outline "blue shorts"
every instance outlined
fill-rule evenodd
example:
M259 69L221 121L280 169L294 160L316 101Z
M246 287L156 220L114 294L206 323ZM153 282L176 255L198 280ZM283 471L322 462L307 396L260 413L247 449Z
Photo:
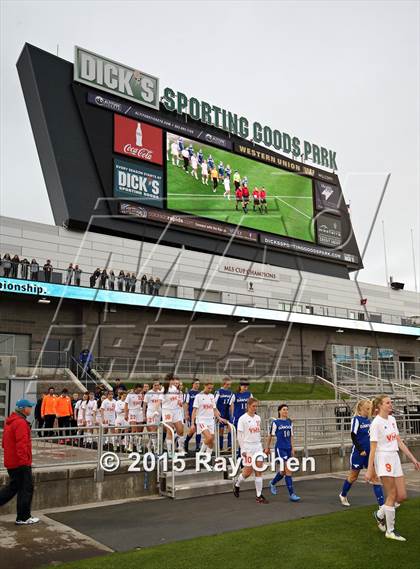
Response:
M276 446L275 449L275 456L282 459L284 462L291 458L291 449L284 448L280 448Z
M367 452L366 456L361 456L359 452L355 449L353 449L351 454L350 457L350 466L352 470L360 470L368 467L369 457L369 453L370 452L366 451Z

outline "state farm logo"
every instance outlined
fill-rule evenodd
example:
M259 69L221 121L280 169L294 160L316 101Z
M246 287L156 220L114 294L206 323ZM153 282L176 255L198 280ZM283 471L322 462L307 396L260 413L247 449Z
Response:
M162 165L162 130L156 127L119 115L114 115L114 151L123 154L142 160Z

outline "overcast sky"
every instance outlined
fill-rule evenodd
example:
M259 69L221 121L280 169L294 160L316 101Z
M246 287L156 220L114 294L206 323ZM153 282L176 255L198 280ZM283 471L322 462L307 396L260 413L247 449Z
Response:
M364 259L365 269L358 275L361 281L386 284L382 224L384 220L389 273L413 290L415 285L410 230L414 230L418 288L420 265L419 115L420 3L415 1L331 2L199 2L119 2L103 1L18 2L1 0L1 180L0 210L3 215L53 224L53 217L15 65L25 41L53 53L59 52L60 57L73 62L75 44L159 77L161 89L168 86L270 126L335 150L337 154L338 172L346 199L351 205L351 217L362 253L387 173L391 173L391 179Z

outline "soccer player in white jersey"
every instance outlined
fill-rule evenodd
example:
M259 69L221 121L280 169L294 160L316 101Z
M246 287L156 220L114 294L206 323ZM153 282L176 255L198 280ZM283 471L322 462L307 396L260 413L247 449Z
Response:
M201 164L201 170L202 184L207 185L208 185L209 172L208 168L208 164L206 160L204 160Z
M102 420L102 424L108 431L108 429L112 432L115 425L116 413L116 402L113 397L113 390L108 391L106 399L102 402L100 410Z
M179 150L177 142L174 139L171 144L171 148L172 162L173 165L179 166Z
M184 425L182 421L182 403L178 387L179 385L179 379L172 374L167 374L163 388L162 411L162 419L164 423L174 430L177 437L178 449L178 453L183 454L185 453L183 446L184 444ZM175 447L171 432L168 427L165 427L166 431L166 443L168 452L170 455Z
M198 162L197 158L195 154L193 154L190 159L190 164L192 169L191 172L191 176L195 177L198 181L197 168L198 170Z
M365 476L368 481L373 480L376 473L380 478L384 488L386 497L385 502L374 515L379 528L384 532L386 538L402 541L407 540L395 531L395 502L400 503L406 499L406 489L404 476L398 452L400 449L414 465L416 470L420 470L420 464L401 439L399 433L395 417L392 414L392 401L388 395L379 395L373 402L373 413L378 412L370 426L370 451L368 468Z
M203 391L195 396L193 407L193 411L191 421L192 424L196 424L197 430L197 434L202 435L203 441L200 449L200 453L206 453L211 455L214 445L215 423L215 419L226 424L226 420L222 418L216 406L214 395L211 393L213 389L213 382L205 382Z
M89 392L84 392L82 398L83 399L79 399L76 404L74 410L74 418L76 422L79 429L81 429L85 426L84 415L84 410L86 407L87 402L89 398Z
M87 433L93 434L94 430L93 429L95 425L96 421L96 417L98 410L97 402L94 397L94 392L89 392L89 398L87 402L85 408L82 404L83 416L84 423L87 428ZM93 437L87 437L86 441L89 445L93 443Z
M240 492L240 484L254 472L255 476L256 502L262 504L267 504L268 502L262 494L263 483L262 472L253 469L253 460L257 468L263 467L264 456L261 438L261 418L256 413L258 405L258 400L250 396L247 402L247 412L240 417L237 424L237 433L238 443L241 450L244 467L241 472L234 485L234 493L235 497L239 498Z
M125 402L125 419L129 422L131 433L139 433L144 429L141 425L143 422L143 410L142 406L143 402L143 394L141 385L137 385L133 391L128 393ZM133 450L135 446L141 446L139 439L139 437L133 435L129 437L130 439L129 450Z
M227 176L225 179L224 177L223 183L225 191L224 192L224 197L227 197L228 200L230 200L230 190L231 192L230 184L230 180Z
M163 396L160 390L161 386L159 381L154 381L152 389L147 392L144 399L145 412L147 427L147 431L150 433L156 433L162 414L162 404ZM150 450L154 443L156 435L149 434L148 449Z

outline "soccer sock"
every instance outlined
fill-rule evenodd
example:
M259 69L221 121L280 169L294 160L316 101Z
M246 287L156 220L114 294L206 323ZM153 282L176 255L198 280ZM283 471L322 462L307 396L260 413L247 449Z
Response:
M263 481L262 477L258 476L260 477L255 477L255 485L257 497L260 497L262 493Z
M278 472L272 480L271 483L272 485L276 485L277 483L281 481L284 475L279 472Z
M168 438L166 442L166 445L168 454L171 454L172 452L172 441Z
M185 437L184 436L180 436L178 439L178 449L179 449L183 450L185 439Z
M227 444L228 448L231 448L232 446L232 438L231 433L229 430L227 440Z
M346 479L343 485L342 489L341 494L343 497L347 496L347 494L349 491L352 485L352 483L351 483Z
M203 441L203 445L202 443L200 450L200 453L205 453L208 447L207 446Z
M245 479L242 474L240 474L235 484L235 486L239 487L240 485Z
M377 512L378 517L382 520L384 519L385 515L384 505L380 506Z
M187 435L185 441L185 446L189 446L188 445L192 437L189 435Z
M385 512L386 525L388 533L392 533L394 531L395 517L395 507L391 506L384 505L383 508Z
M198 449L200 447L201 441L201 435L197 434L196 437L196 448Z
M292 478L291 476L286 475L285 478L286 485L290 496L291 495L294 493Z
M224 437L225 436L221 435L219 437L219 445L221 451L223 449L224 441Z
M382 486L378 484L374 484L373 486L373 490L377 500L379 506L383 506L384 504L384 497L383 490Z

